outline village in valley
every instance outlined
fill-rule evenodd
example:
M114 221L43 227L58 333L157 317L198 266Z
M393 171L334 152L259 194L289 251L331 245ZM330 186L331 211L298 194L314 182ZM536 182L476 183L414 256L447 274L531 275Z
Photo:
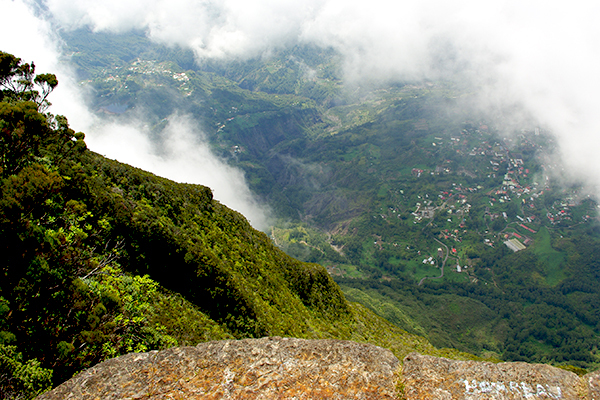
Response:
M367 219L344 223L324 236L316 231L299 227L273 229L272 234L280 245L297 256L324 264L332 275L347 278L365 277L366 264L375 266L371 273L377 275L381 271L382 280L409 275L418 286L428 280L456 282L481 282L480 258L487 252L503 249L505 254L516 253L537 245L537 252L551 249L550 236L597 219L596 203L576 186L566 188L553 184L553 171L559 166L552 163L552 149L547 136L537 128L501 138L485 124L464 123L468 126L457 134L437 135L422 140L418 150L437 161L433 163L407 166L393 179L386 178L378 189L378 204ZM386 167L379 152L371 146L363 159L369 175L376 175ZM483 284L494 284L493 280L484 279Z
M350 165L354 173L363 168L378 194L375 201L368 200L370 220L343 221L324 235L311 228L301 240L286 240L293 229L274 227L272 232L280 231L277 242L298 258L323 263L334 275L350 276L358 270L356 265L378 265L390 274L407 273L418 281L427 278L442 278L477 281L478 277L472 272L485 248L496 249L503 246L510 252L519 252L535 245L541 231L544 237L552 230L585 224L596 219L595 204L577 185L566 188L554 184L553 177L560 168L550 136L538 127L516 132L499 133L488 121L466 120L452 128L434 129L435 120L421 119L412 121L414 138L407 154L414 153L413 161L389 155L385 158L383 149L373 142L343 152L337 167ZM143 88L167 86L174 88L185 98L194 97L204 89L205 80L217 79L205 73L200 80L193 72L180 70L174 63L150 61L138 58L117 67L99 69L93 80L83 80L82 84L93 83L99 99L99 112L116 115L126 112L128 102ZM216 108L208 105L207 115L212 117L212 129L219 146L227 156L236 162L244 162L248 145L241 142L228 142L226 131L245 115L244 105L236 104ZM330 115L362 115L365 119L384 111L387 104L402 103L404 96L411 101L420 101L420 92L437 86L405 87L397 91L382 92L378 101L364 102L359 106L341 106L330 109ZM423 236L415 236L414 232L423 232ZM340 126L336 126L335 134L339 134Z
M262 238L300 261L323 265L349 301L365 306L410 333L426 336L439 348L455 348L483 356L516 361L570 363L581 368L600 364L597 348L600 315L594 307L600 295L597 283L600 254L599 205L579 181L566 179L560 152L547 125L527 114L520 103L487 110L473 89L454 80L397 81L363 81L347 84L342 54L301 45L291 49L274 49L267 55L230 64L218 62L195 63L194 53L178 47L153 46L142 32L120 37L77 30L63 33L81 85L89 87L89 105L103 120L119 122L141 117L158 145L170 115L189 115L213 153L234 169L239 170L258 204L269 208L269 221Z
M462 274L473 283L479 278L469 273L479 258L474 248L477 243L493 248L504 245L509 251L519 252L535 244L538 232L558 226L566 227L585 223L593 219L595 203L577 188L564 188L552 187L552 170L557 165L543 164L543 160L552 160L544 146L546 139L538 128L529 132L524 131L511 137L500 140L489 132L486 124L481 124L478 129L463 129L460 135L453 135L449 138L434 137L430 145L438 151L447 151L458 155L460 159L447 159L435 167L415 167L410 170L409 183L390 191L391 204L381 208L373 218L380 218L391 222L394 218L412 221L412 225L431 232L434 239L429 244L397 240L397 234L390 243L381 238L387 235L376 234L375 248L380 251L402 248L402 258L411 266L415 277L441 278L449 273ZM483 181L474 179L483 175Z

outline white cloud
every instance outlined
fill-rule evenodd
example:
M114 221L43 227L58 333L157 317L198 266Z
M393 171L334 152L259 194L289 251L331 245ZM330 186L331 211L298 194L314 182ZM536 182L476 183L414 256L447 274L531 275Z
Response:
M87 129L94 133L85 139L88 146L103 155L151 172L155 174L178 182L200 184L210 187L213 191L214 197L233 209L243 214L257 229L268 229L268 214L266 209L258 203L248 188L242 172L228 165L213 154L208 146L203 134L196 125L193 119L187 116L171 115L158 141L151 141L149 130L138 121L132 121L128 124L97 120Z
M119 32L130 29L144 29L151 38L166 44L178 44L192 48L199 57L220 58L253 54L267 47L281 45L300 34L301 24L312 14L314 0L300 2L292 0L264 0L260 3L240 0L225 0L221 1L205 0L159 0L137 1L109 0L100 2L91 0L47 0L45 3L58 22L68 28L76 28L86 25L97 31L110 31Z
M199 58L246 57L256 55L275 47L302 42L334 47L345 56L347 76L352 79L422 79L453 78L467 82L480 93L479 101L482 108L499 108L517 103L541 125L552 130L556 136L568 173L588 180L591 185L600 187L600 157L595 156L600 141L600 75L600 26L595 20L600 13L600 3L588 1L561 2L505 0L490 2L475 0L416 0L393 2L382 0L361 1L343 0L110 0L46 0L46 5L56 20L67 27L89 26L97 30L122 31L133 28L146 30L151 38L163 43L183 45L193 49ZM2 1L12 7L21 2Z
M33 6L20 1L0 0L0 7L10 16L0 26L0 50L11 53L27 62L35 61L37 73L46 72L56 73L60 84L51 96L52 105L51 113L66 115L72 128L86 133L86 142L89 148L101 154L149 171L158 175L180 182L200 184L210 187L216 199L246 216L255 228L268 229L268 210L258 203L248 188L242 172L229 166L211 152L201 132L189 117L173 115L162 135L162 146L158 146L150 141L148 132L138 120L124 124L98 118L86 108L80 88L74 80L68 65L61 62L59 45L48 22L35 16L32 11Z

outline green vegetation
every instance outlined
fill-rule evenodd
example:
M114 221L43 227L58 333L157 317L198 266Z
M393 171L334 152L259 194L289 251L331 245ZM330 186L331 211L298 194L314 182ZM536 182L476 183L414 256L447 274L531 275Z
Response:
M245 172L251 189L265 200L280 219L271 231L277 246L296 258L325 266L350 299L356 300L410 332L423 334L439 347L449 346L485 356L595 368L600 361L597 352L600 330L596 313L589 305L597 303L600 291L594 267L600 243L596 206L576 184L567 188L553 185L549 171L556 168L552 156L555 146L550 135L535 126L523 126L508 135L502 121L475 113L463 105L471 98L461 87L445 82L345 85L341 77L340 56L328 50L304 47L276 50L267 57L229 63L194 64L191 53L178 48L167 49L147 41L110 66L92 67L78 61L84 79L100 93L93 100L95 109L126 103L126 109L148 109L149 120L157 122L176 109L202 121L215 152ZM74 31L65 38L82 59L115 57L130 43L143 43L144 37L135 34L106 36ZM514 254L503 242L516 240L524 249ZM129 111L118 111L112 118L129 118ZM135 80L134 91L127 88Z
M51 387L52 370L40 367L40 363L36 360L28 360L24 363L22 354L17 352L15 346L7 346L0 343L0 394L4 399L21 398L32 398L42 393Z
M546 283L551 286L555 286L561 282L565 277L564 271L561 268L566 258L565 253L555 250L552 246L550 233L546 227L542 227L536 237L536 243L533 251L539 258L542 263L546 266L545 275Z
M2 161L0 193L0 277L0 392L4 398L31 398L68 378L77 372L113 356L211 340L275 335L311 338L338 338L378 344L390 348L400 357L412 351L470 359L475 357L458 351L436 349L425 339L398 328L357 304L349 303L325 269L317 264L297 261L278 249L264 233L254 230L242 216L215 201L208 187L175 183L87 151L83 134L70 130L66 118L44 113L45 96L36 94L34 82L43 92L45 82L34 77L33 67L6 53L0 53L2 68L0 110ZM311 235L299 227L286 234L286 240L301 240ZM325 244L324 239L307 243Z
M305 47L275 50L267 57L229 63L207 62L197 66L191 51L155 45L140 33L112 35L78 31L63 34L83 82L94 88L93 108L116 121L142 113L158 134L174 110L201 121L214 152L245 173L251 189L270 205L279 219L270 232L277 249L266 235L252 230L243 218L213 200L209 188L177 184L85 151L82 134L71 132L65 118L46 115L41 107L53 82L49 74L37 81L43 86L35 94L32 70L25 89L4 91L0 112L3 130L17 133L2 138L2 251L6 253L0 305L2 344L15 347L7 355L23 364L38 359L41 372L52 368L55 383L98 360L121 353L220 338L271 335L344 338L381 344L401 355L410 348L432 354L457 354L430 346L451 347L485 357L555 364L581 372L599 366L600 314L595 306L600 300L600 232L596 204L575 184L562 188L551 181L555 144L545 131L527 125L508 135L502 123L468 110L469 94L449 82L395 83L348 88L341 79L340 56L328 50ZM52 351L43 351L23 338L31 334ZM515 239L524 249L514 252L504 243ZM347 303L330 276L340 285L346 298L363 304ZM373 312L394 322L393 327Z

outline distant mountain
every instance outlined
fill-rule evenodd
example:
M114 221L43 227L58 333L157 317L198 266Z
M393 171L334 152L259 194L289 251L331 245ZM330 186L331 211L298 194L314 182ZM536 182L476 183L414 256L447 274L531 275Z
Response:
M161 119L176 111L190 115L203 126L214 153L244 172L251 189L273 209L278 219L270 231L276 245L294 257L325 266L349 299L360 302L402 328L427 337L436 345L514 361L547 362L594 369L600 361L595 351L600 337L600 313L590 305L600 302L600 288L597 264L600 253L600 226L597 219L597 205L576 182L566 186L552 180L552 171L559 167L551 134L528 122L520 126L506 125L504 116L515 110L501 110L486 116L470 105L474 100L469 90L452 82L348 82L343 79L340 56L331 50L304 46L275 50L261 58L232 62L195 62L191 51L154 44L141 33L114 35L78 31L63 34L73 62L79 69L82 81L93 87L92 109L120 111L109 117L122 122L142 112L156 131L162 130Z
M0 53L0 97L0 178L0 254L0 392L3 398L29 398L105 359L128 353L201 343L208 340L273 336L350 339L389 347L399 358L413 350L468 359L475 357L453 350L437 350L424 338L403 331L358 304L348 302L325 268L317 264L301 262L285 254L263 233L253 229L243 216L214 200L208 187L176 183L93 153L86 148L83 134L70 130L66 118L45 113L46 95L57 85L54 75L35 75L34 67L7 53Z

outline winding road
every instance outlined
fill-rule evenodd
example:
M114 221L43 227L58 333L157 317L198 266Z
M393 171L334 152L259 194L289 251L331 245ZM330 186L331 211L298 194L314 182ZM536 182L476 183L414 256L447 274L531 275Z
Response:
M443 243L437 239L434 238L435 241L439 243L445 248L446 252L446 254L443 260L441 267L441 275L437 277L424 277L419 281L418 286L421 286L423 282L427 279L439 279L443 277L444 275L444 267L449 255L449 250L447 246Z

